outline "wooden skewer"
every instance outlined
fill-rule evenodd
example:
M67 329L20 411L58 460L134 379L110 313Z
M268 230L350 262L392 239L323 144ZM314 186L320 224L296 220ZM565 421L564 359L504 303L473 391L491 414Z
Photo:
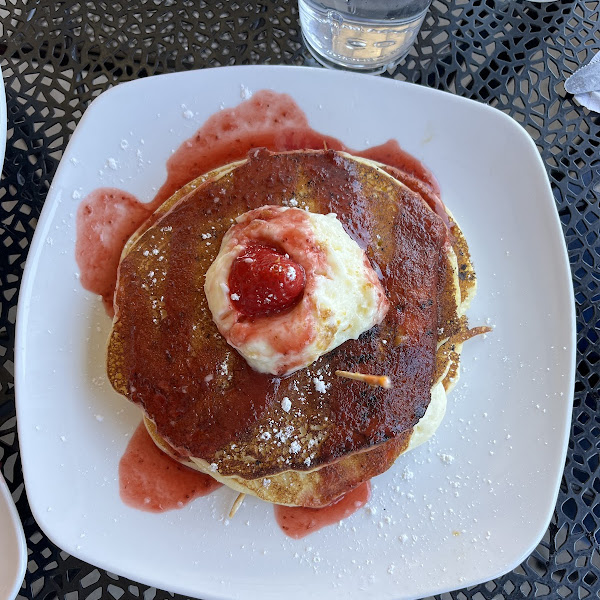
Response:
M335 371L335 375L341 377L364 382L375 387L381 387L385 389L388 389L392 387L391 381L388 376L382 376L372 375L355 372L351 372L340 370Z
M243 502L246 495L245 493L240 493L237 497L233 504L228 516L230 520L233 517Z

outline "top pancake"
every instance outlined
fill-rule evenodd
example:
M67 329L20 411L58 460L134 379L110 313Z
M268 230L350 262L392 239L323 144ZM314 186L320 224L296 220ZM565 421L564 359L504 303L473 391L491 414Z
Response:
M247 161L218 170L185 187L158 210L150 224L131 239L122 256L115 298L115 318L108 351L108 375L116 390L138 404L176 455L203 460L221 475L251 480L290 470L307 471L395 439L404 439L428 408L435 372L439 329L445 339L464 328L452 283L453 268L448 258L452 245L459 250L459 273L461 269L460 244L450 238L444 220L416 193L372 164L334 151L278 153L252 150ZM217 254L221 240L236 216L266 204L287 204L291 201L316 213L335 212L348 234L363 248L386 289L391 306L385 321L356 340L350 340L308 367L283 379L254 372L217 332L203 292L204 275ZM390 391L335 377L335 369L390 375L394 385ZM284 397L291 399L292 409L285 413L280 404Z

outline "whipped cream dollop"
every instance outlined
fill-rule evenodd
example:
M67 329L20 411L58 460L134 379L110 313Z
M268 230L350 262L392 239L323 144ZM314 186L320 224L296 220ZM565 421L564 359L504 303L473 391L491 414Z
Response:
M282 376L305 367L349 339L354 339L383 320L389 308L385 292L365 253L346 232L335 214L318 214L299 209L279 206L265 206L240 215L224 237L218 256L207 271L204 289L212 316L221 334L246 360L257 371ZM303 290L295 289L293 298L279 311L262 310L256 317L241 309L244 301L230 276L233 271L239 271L236 260L247 261L248 276L241 289L248 290L250 280L259 287L256 302L277 302L276 293L265 293L260 280L252 281L252 261L259 255L273 261L271 266L262 264L260 273L275 273L282 288L303 276ZM267 248L270 252L255 253L256 248ZM263 286L269 290L274 289L271 282Z

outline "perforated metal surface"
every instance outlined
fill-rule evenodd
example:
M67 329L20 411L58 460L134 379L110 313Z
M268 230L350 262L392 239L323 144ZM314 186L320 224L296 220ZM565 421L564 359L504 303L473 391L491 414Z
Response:
M21 596L29 598L165 598L171 595L106 573L61 552L40 531L30 513L24 491L16 431L13 376L15 314L18 290L27 252L48 187L70 135L90 100L114 83L165 72L233 64L316 64L302 45L295 0L234 3L195 1L104 2L0 0L0 55L7 95L9 120L8 143L0 188L0 463L24 523L30 556ZM583 598L600 593L600 502L600 486L599 349L600 171L600 117L581 108L564 92L563 79L600 48L599 1L538 4L524 1L435 0L415 48L391 76L438 88L494 105L522 123L536 142L547 167L566 238L573 271L578 330L577 377L572 431L566 468L554 517L542 543L523 565L493 582L443 596L459 599L558 597Z

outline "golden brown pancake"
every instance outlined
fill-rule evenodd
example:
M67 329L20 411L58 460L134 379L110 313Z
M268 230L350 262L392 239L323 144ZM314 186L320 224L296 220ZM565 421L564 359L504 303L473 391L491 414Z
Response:
M157 210L152 220L132 237L122 254L115 298L115 316L108 348L108 375L115 389L143 408L148 429L158 445L177 459L206 472L231 487L285 505L323 506L362 482L388 469L400 453L422 442L436 429L445 409L445 392L456 378L461 344L470 335L464 313L475 289L475 278L464 237L450 215L440 216L439 199L407 177L404 185L401 172L335 151L308 151L277 153L260 150L250 152L248 160L218 169L185 186ZM349 340L308 367L284 378L254 372L218 333L203 292L204 274L217 255L222 237L238 215L264 205L288 204L292 202L313 212L336 213L347 233L363 248L385 287L391 307L384 321L355 340ZM390 376L394 386L388 390L335 377L336 369ZM293 408L287 413L280 404L287 396Z

